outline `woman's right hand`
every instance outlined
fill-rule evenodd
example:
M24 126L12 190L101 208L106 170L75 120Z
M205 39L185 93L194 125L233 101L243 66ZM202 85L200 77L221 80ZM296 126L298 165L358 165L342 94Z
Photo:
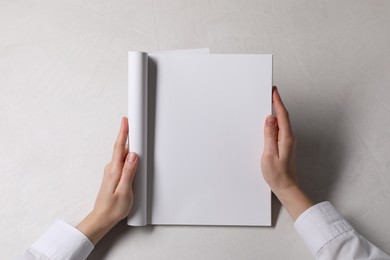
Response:
M296 173L295 150L296 140L293 134L288 112L284 105L276 87L273 87L272 99L276 114L276 116L271 115L266 118L264 130L264 148L261 160L261 167L264 178L274 193L286 208L294 220L304 211L313 205L311 201L300 189L296 180Z

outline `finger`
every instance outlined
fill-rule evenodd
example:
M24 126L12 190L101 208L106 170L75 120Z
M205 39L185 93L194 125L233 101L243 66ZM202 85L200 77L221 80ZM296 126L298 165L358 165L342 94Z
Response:
M271 115L266 118L266 121L264 127L264 142L263 155L279 156L278 155L278 129L277 118Z
M291 125L289 118L288 112L284 105L280 96L277 88L275 87L274 86L273 93L273 104L275 109L277 120L278 126L280 131L280 135L279 137L282 141L289 138L293 136Z
M283 103L278 91L275 86L273 93L273 99L275 111L276 111L279 130L278 137L278 146L279 158L284 159L290 158L291 154L294 150L295 138L293 134L288 112Z
M119 182L116 190L127 194L128 193L132 191L132 185L133 181L138 165L138 157L136 153L132 152L127 155L123 168L121 178Z
M115 143L114 148L112 159L113 163L116 164L120 164L121 167L122 165L126 155L126 146L128 134L128 121L126 117L123 117L121 123L120 129Z

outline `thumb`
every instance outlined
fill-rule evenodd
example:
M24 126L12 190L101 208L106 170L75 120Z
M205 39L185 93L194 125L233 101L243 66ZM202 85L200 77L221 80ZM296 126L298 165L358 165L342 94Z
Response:
M264 147L263 154L267 155L271 155L278 156L278 147L277 143L278 139L278 131L279 131L277 119L275 116L271 115L266 118L266 120L264 128Z
M123 168L121 178L118 184L117 189L121 190L125 192L129 192L132 191L132 183L137 169L138 163L138 157L136 153L132 152L131 152L127 155Z

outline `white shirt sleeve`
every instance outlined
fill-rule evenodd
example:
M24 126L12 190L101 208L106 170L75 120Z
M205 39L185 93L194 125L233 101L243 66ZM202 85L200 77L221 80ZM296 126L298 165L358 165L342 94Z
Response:
M390 259L390 257L355 231L353 227L342 217L338 213L334 207L327 201L315 205L308 209L300 215L294 224L295 229L304 241L313 255L318 259L324 260L329 259Z
M53 259L60 260L64 259L75 260L86 259L94 247L92 243L84 234L74 227L62 221L56 221L44 234L40 236L36 242L31 245L31 247L26 250L23 256L13 258L18 260Z

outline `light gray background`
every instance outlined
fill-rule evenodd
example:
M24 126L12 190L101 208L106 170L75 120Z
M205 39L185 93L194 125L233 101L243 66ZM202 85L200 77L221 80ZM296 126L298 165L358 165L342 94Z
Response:
M274 83L278 86L288 108L298 140L298 166L300 183L315 201L330 200L358 231L386 252L390 254L390 159L390 107L389 103L390 61L390 1L381 0L363 1L357 0L339 1L290 0L248 1L239 0L159 1L104 1L0 0L0 229L1 259L19 253L30 244L57 218L76 225L91 209L101 181L103 167L109 160L121 116L127 113L127 51L207 47L217 53L274 53ZM270 228L206 227L162 227L128 228L122 222L97 246L90 259L311 259L310 254L293 229L293 222L283 208L279 210L274 200L276 225Z

